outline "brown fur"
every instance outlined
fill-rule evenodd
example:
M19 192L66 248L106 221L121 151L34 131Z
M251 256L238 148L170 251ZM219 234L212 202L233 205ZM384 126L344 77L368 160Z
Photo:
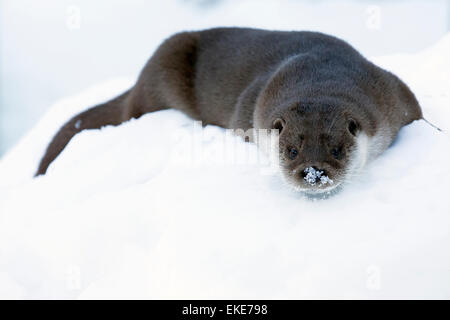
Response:
M413 94L405 84L392 74L377 67L368 61L344 41L323 34L311 32L284 32L239 28L218 28L203 31L179 33L166 40L157 50L143 69L135 86L117 98L79 114L64 125L51 142L39 166L37 175L44 174L50 164L64 148L73 136L82 130L97 128L107 125L117 125L132 118L137 118L146 113L171 108L177 109L206 124L212 124L227 128L276 128L281 130L280 143L280 157L284 168L288 173L310 166L319 166L326 169L330 176L339 177L345 170L355 143L354 139L359 131L372 138L381 128L387 130L389 142L393 140L401 127L423 117L420 108ZM292 161L285 155L294 147L301 154ZM332 150L341 148L339 156L330 156ZM297 180L300 185L303 181L301 174Z

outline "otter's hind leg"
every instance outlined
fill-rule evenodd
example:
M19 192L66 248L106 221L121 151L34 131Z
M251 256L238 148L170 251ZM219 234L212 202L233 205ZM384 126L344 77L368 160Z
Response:
M157 106L177 109L185 113L196 120L200 117L196 107L195 86L195 70L197 58L197 48L199 33L195 32L183 32L172 36L162 43L148 62L142 71L138 81L133 91L133 102L137 110L143 114L149 112L153 112L156 104Z

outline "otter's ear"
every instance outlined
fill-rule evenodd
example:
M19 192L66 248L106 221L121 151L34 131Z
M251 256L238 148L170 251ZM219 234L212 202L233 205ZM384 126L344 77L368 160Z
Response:
M272 129L278 129L279 131L279 133L281 133L285 125L285 121L283 119L279 118L278 118L274 120L272 124Z
M351 118L348 122L348 130L354 137L359 132L360 128L360 126L356 120L352 119Z

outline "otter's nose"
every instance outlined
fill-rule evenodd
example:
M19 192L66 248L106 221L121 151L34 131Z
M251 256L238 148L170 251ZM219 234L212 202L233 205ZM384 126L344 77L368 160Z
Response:
M327 183L329 179L326 171L322 169L318 169L318 168L314 166L310 166L310 167L305 168L301 173L303 179L306 183L310 185L314 185L317 183L323 184Z

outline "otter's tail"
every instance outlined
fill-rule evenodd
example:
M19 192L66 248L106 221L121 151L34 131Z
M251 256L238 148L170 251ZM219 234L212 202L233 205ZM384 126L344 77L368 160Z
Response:
M118 125L125 121L129 120L131 117L124 106L126 98L127 98L131 90L128 91L119 96L114 99L91 108L75 116L70 120L60 129L46 149L45 154L41 160L38 170L35 176L45 174L49 166L63 150L72 138L75 135L81 131L87 129L97 129L107 125Z

